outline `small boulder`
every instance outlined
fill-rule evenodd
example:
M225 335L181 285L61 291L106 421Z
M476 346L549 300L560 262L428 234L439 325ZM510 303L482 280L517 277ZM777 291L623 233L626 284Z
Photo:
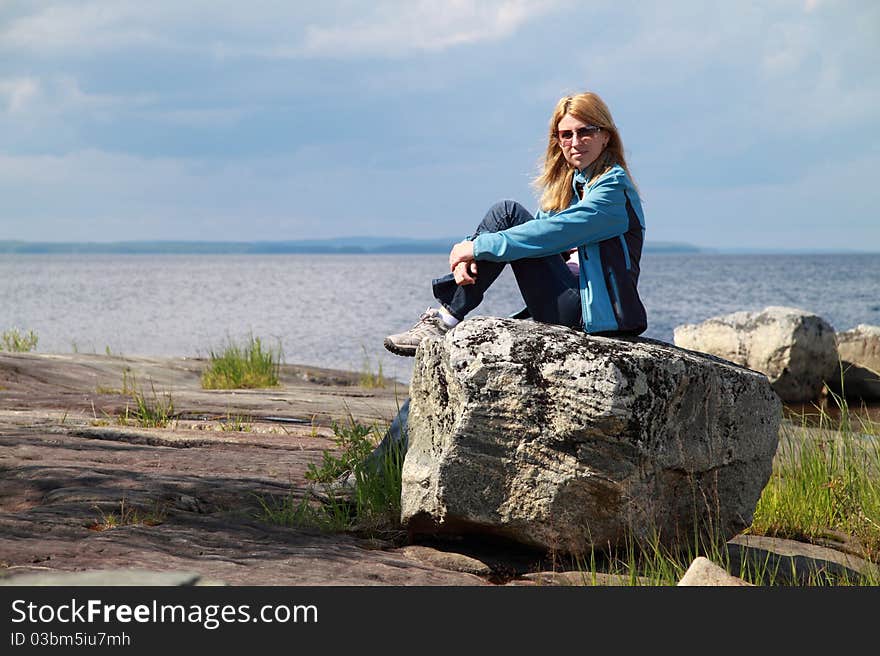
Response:
M864 324L860 324L853 329L838 333L836 337L839 355L841 360L849 362L875 370L880 372L880 326L875 326Z
M819 398L826 382L834 379L838 374L838 359L835 332L831 325L817 315L795 308L771 306L759 312L738 312L709 319L698 324L689 324L676 327L674 331L674 343L682 348L714 355L765 374L769 379L774 390L784 402L808 402Z
M708 559L704 557L700 556L693 561L677 585L682 586L751 586L752 584L730 574L725 570Z
M443 569L473 574L479 576L489 576L493 573L490 566L479 560L466 555L453 552L442 551L431 547L419 545L404 546L400 551L404 555L427 565Z
M861 324L852 329L837 334L837 346L841 364L842 378L836 377L828 383L828 387L836 393L849 397L860 398L866 400L880 400L880 326Z
M725 541L751 524L756 502L769 478L778 441L781 404L765 376L732 363L648 339L596 337L558 326L508 319L477 317L461 323L443 338L426 340L418 347L410 390L409 443L402 474L402 520L412 534L476 532L504 537L534 547L573 554L622 545L631 539L690 545L697 533Z

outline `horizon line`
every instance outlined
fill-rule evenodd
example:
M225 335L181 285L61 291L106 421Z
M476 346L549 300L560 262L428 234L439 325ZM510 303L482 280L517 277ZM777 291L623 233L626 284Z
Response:
M337 252L344 254L388 254L414 252L442 252L441 244L452 244L461 240L457 238L431 237L421 238L374 236L344 236L328 238L274 240L208 240L186 239L140 239L105 241L35 241L16 239L0 240L0 254L59 254L70 249L104 250L108 253L125 254L142 254L167 252L175 247L184 248L198 247L200 252L209 252L214 249L249 247L286 249L297 249L301 253L330 254ZM880 250L863 250L821 247L805 247L789 248L734 246L706 246L677 241L645 241L644 250L677 254L842 254L864 255L880 254ZM127 248L140 247L136 252L121 250ZM258 251L251 254L271 254L272 251ZM276 250L280 253L296 251ZM368 243L359 246L360 240Z

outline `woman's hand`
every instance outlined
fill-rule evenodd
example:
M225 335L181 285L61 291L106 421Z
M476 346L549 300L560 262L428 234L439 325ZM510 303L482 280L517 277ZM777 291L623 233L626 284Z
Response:
M465 240L454 245L449 256L450 271L454 272L458 264L462 262L469 263L474 261L473 248L473 241Z
M459 286L466 285L470 285L476 283L477 266L476 261L469 262L459 262L455 267L453 271L454 279Z

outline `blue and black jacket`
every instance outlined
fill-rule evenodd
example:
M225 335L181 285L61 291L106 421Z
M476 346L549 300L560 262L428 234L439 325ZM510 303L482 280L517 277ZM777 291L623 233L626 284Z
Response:
M616 164L591 185L586 185L582 197L575 193L568 208L555 212L538 211L534 220L494 233L482 233L473 239L474 255L476 260L506 261L547 256L577 248L580 262L579 276L584 330L588 333L640 334L647 329L646 313L637 290L645 228L645 222L639 196L626 171ZM574 176L573 185L587 183L582 171Z

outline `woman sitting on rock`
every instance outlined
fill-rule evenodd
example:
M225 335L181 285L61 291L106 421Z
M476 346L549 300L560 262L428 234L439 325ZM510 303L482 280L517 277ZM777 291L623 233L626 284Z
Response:
M534 218L522 205L508 200L492 206L472 237L453 246L449 259L451 273L433 281L433 290L440 307L427 310L410 330L385 338L385 347L398 355L413 356L424 337L444 335L482 302L484 293L510 262L528 312L534 320L605 335L638 335L647 328L646 314L637 290L645 225L639 195L627 168L621 138L605 103L594 92L560 98L551 118L543 172L534 183L542 190L541 209ZM360 467L381 472L390 453L400 458L407 449L406 427L410 405L407 398L380 444ZM349 496L355 491L356 474L347 472L332 484L312 486L313 495L325 500Z
M533 217L521 204L506 200L491 207L472 237L453 246L449 258L451 273L433 280L433 293L440 306L428 309L410 330L386 337L384 347L398 355L413 356L424 337L443 335L479 305L486 291L509 262L528 311L534 320L606 335L640 335L647 327L646 314L637 290L645 223L639 195L627 166L622 142L607 105L594 92L560 98L551 117L543 171L534 184L541 190L540 211ZM568 264L564 256L571 252Z

